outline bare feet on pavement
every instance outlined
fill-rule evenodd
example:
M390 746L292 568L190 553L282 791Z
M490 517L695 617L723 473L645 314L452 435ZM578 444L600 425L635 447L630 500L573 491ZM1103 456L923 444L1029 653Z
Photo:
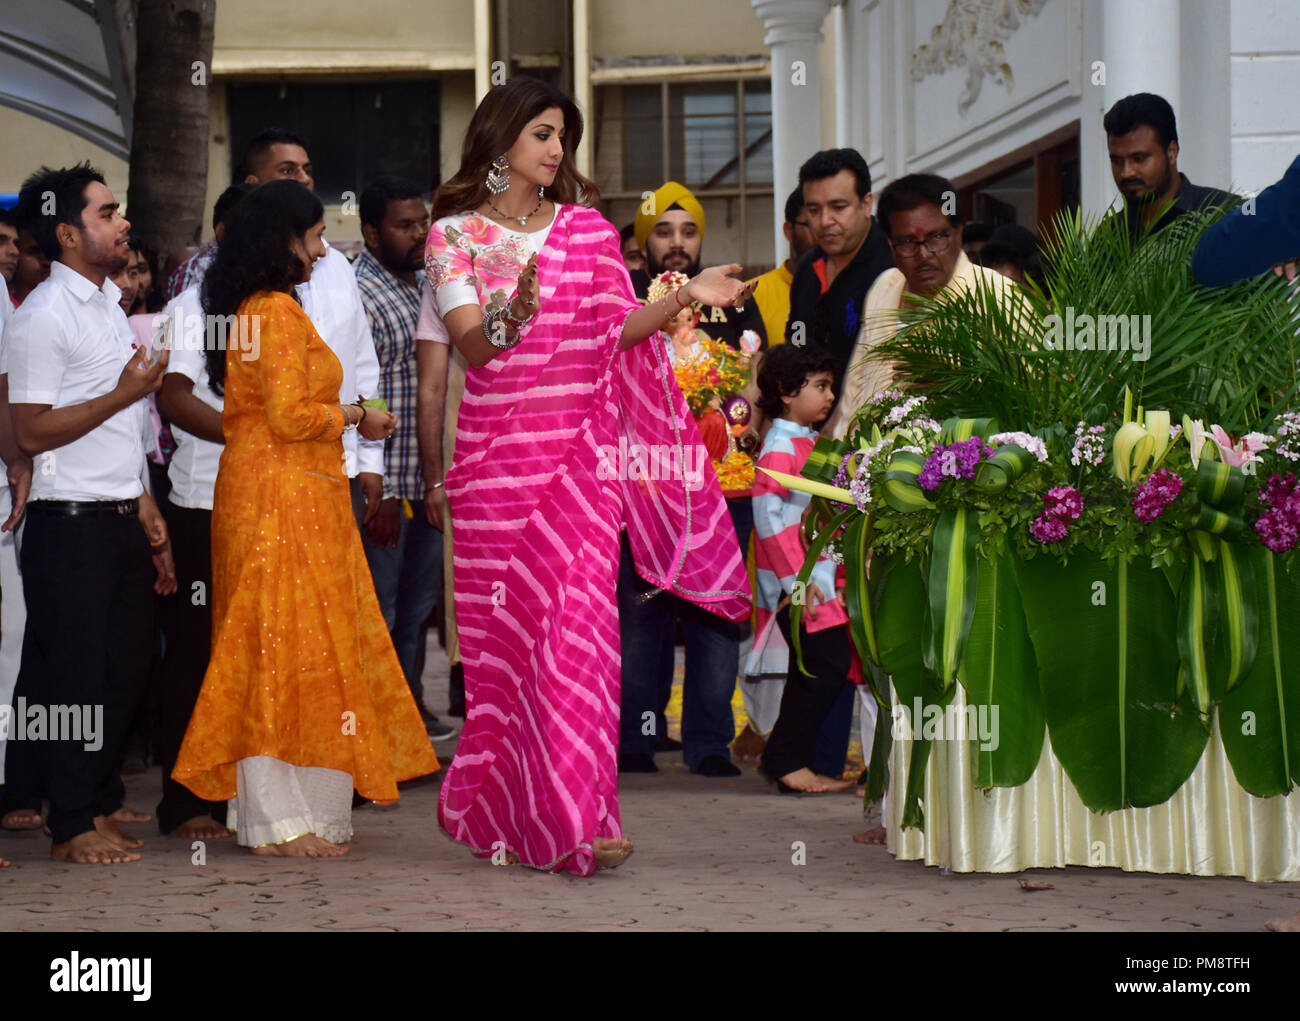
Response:
M16 810L5 814L0 820L0 828L17 831L33 830L41 828L44 821L40 813L33 810Z
M145 823L153 820L153 815L132 809L126 806L122 806L107 817L111 822L118 824Z
M1300 910L1291 916L1276 918L1268 920L1265 924L1269 930L1277 932L1300 932Z
M112 821L113 816L96 816L94 820L95 831L101 836L123 849L136 849L144 846L143 842L128 835L118 828Z
M88 864L114 864L140 861L140 856L127 850L93 830L88 830L66 842L53 844L51 851L51 858L58 861Z
M252 848L254 854L270 856L326 858L324 857L338 857L348 853L350 847L346 844L334 844L314 834L309 833L282 843Z
M593 856L598 866L604 868L616 868L627 860L634 850L632 840L625 838L618 839L610 838L595 838L592 843Z
M218 822L209 815L205 814L190 819L177 826L169 836L188 840L199 839L217 839L230 836L231 832L228 828Z
M847 780L833 778L818 774L805 767L782 776L780 780L786 786L805 793L830 793L842 791L854 786L855 781L851 779Z
M886 832L884 827L876 826L859 833L853 835L854 842L871 845L884 845L886 842Z

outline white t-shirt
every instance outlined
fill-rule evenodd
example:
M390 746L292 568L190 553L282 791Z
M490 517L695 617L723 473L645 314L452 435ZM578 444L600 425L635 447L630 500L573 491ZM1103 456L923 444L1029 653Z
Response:
M210 389L204 347L206 337L199 285L185 289L168 303L161 314L167 321L167 340L170 351L167 375L178 374L192 380L194 397L219 412L223 411L224 399ZM214 489L223 445L197 437L173 423L172 433L176 446L167 472L172 485L169 500L178 507L212 510Z
M9 321L4 335L11 404L38 404L58 408L84 403L115 389L135 339L119 303L121 292L107 277L99 289L88 279L57 260L51 267L50 277L33 290ZM143 398L118 412L80 438L36 457L30 499L91 501L132 499L141 496L148 417Z

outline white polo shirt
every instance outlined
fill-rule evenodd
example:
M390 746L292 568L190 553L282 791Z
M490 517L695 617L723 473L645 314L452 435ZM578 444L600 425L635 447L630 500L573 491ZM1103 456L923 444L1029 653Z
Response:
M371 399L379 395L380 369L375 347L353 268L342 252L327 245L327 255L315 262L310 280L295 289L303 307L324 341L339 359L344 374L339 399L344 403L355 402L359 394ZM360 439L357 430L347 430L343 436L347 475L354 478L360 471L384 475L384 442Z
M113 391L134 344L134 336L119 303L121 292L107 277L100 288L59 261L52 263L50 277L33 290L11 317L4 334L4 355L9 378L10 404L49 405L54 408L80 404ZM147 411L143 398L123 409L78 439L35 457L30 499L91 501L132 499L142 495Z
M160 314L167 320L167 342L170 350L167 375L179 374L193 381L193 396L219 413L224 409L224 399L210 388L203 342L206 338L199 285L187 288L170 301ZM197 437L173 423L172 432L176 445L167 473L172 485L168 499L178 507L212 510L214 489L223 445Z

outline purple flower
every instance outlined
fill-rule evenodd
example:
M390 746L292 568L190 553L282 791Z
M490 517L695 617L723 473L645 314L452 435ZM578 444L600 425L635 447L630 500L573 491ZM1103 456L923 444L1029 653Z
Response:
M1287 519L1274 510L1262 516L1255 522L1255 529L1264 545L1275 553L1285 553L1294 547L1300 532L1295 522Z
M1296 494L1297 480L1293 473L1288 472L1285 476L1273 474L1260 492L1261 502L1274 510L1281 510L1289 504L1293 502L1293 498Z
M1059 517L1049 517L1046 513L1033 521L1029 527L1030 534L1039 542L1045 544L1062 541L1068 536L1068 524Z
M938 487L945 477L970 479L975 477L980 461L994 456L995 451L978 436L948 444L937 444L931 454L926 460L918 477L918 483L924 489L932 491Z
M1072 521L1079 518L1083 511L1083 502L1081 496L1073 486L1058 486L1049 489L1043 498L1044 502L1044 516L1054 518L1067 518Z
M1140 522L1148 523L1160 516L1167 507L1179 494L1183 486L1183 480L1175 473L1167 469L1159 469L1151 474L1146 481L1136 487L1132 500L1133 511Z

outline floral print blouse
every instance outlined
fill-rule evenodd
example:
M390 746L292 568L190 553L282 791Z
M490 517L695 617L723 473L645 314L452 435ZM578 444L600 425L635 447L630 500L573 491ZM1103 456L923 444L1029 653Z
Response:
M425 259L427 277L437 299L438 311L444 318L453 308L476 303L486 312L504 306L515 293L519 276L533 254L541 251L551 226L531 233L518 232L501 226L478 213L472 211L441 218L432 226L426 245Z

